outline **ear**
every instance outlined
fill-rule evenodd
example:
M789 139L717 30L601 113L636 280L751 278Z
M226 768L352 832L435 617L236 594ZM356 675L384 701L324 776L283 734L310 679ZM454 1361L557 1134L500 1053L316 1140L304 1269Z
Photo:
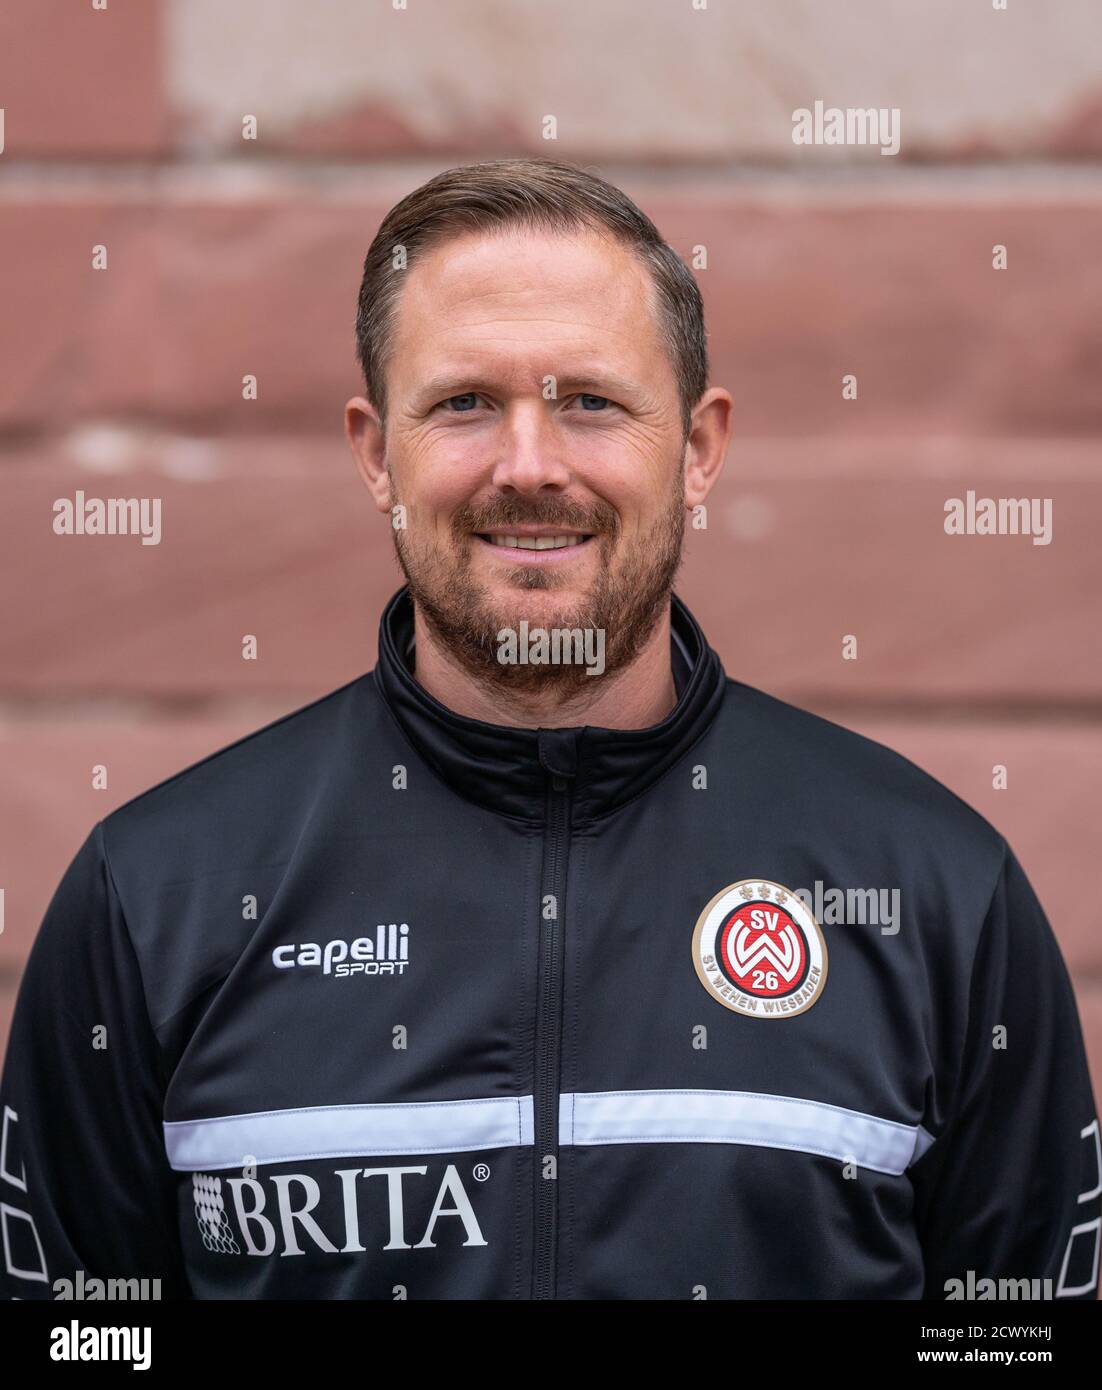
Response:
M689 437L686 443L685 490L685 506L691 508L703 502L710 492L722 470L733 427L733 400L727 391L719 387L707 390L701 397L692 414Z
M347 402L345 410L345 431L358 469L380 512L389 513L392 506L391 486L385 458L385 432L378 411L365 397L355 397Z

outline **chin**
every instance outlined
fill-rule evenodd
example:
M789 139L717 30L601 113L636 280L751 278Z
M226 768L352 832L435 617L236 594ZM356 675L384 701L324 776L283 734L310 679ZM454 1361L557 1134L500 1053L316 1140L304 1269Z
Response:
M531 588L526 586L512 586L491 592L494 609L506 618L507 622L515 622L525 619L532 625L556 625L576 615L588 606L589 589L568 588L564 589Z

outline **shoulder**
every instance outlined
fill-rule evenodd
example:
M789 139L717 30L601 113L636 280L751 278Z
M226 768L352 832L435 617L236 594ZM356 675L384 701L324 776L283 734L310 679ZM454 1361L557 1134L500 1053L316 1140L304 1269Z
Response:
M215 861L254 840L261 818L271 827L285 826L290 833L317 795L318 788L348 764L350 742L371 737L370 725L377 706L371 674L367 674L229 744L159 783L114 810L102 821L103 846L111 864L149 873L159 865L170 875L186 872L190 862Z
M882 743L742 683L729 679L720 717L725 756L734 756L735 767L764 787L784 787L786 802L797 807L801 827L816 827L856 846L890 848L925 862L937 858L950 871L967 866L971 875L979 868L994 884L1008 847L999 832L973 807L918 765Z

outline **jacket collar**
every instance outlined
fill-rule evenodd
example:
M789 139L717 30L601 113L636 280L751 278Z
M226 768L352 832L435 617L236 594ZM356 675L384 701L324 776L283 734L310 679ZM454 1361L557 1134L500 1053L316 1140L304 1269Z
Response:
M591 820L609 813L650 787L708 729L722 701L726 677L718 655L709 646L693 615L675 594L671 601L672 640L681 644L690 667L675 708L661 723L640 730L612 730L589 726L551 730L518 728L491 724L458 715L433 698L413 677L405 657L413 637L413 603L405 586L388 602L380 623L378 663L373 671L377 690L410 741L443 780L464 797L494 811L527 820L543 820L548 783L554 775L573 782L573 822Z

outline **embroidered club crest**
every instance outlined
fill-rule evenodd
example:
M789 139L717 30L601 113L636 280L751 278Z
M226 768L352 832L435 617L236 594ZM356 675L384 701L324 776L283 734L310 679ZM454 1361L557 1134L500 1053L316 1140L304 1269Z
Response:
M757 878L738 881L717 893L700 914L693 935L693 961L698 977L711 996L728 1009L762 1019L786 1019L808 1010L820 997L826 980L828 964L826 944L820 926L804 901L779 884Z

